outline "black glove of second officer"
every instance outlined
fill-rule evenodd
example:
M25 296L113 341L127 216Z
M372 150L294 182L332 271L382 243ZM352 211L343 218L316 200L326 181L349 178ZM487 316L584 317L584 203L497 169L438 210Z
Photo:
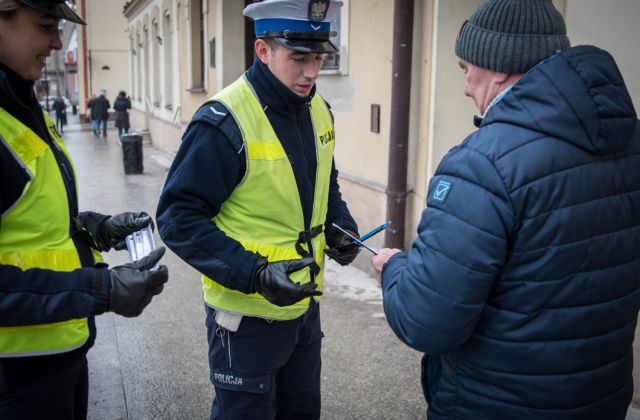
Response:
M325 250L325 254L330 258L334 260L343 266L349 265L356 257L360 251L360 246L354 243L352 238L340 231L334 228L330 228L327 232L327 244L329 247ZM344 229L358 239L358 234L348 229Z
M153 229L153 224L151 216L144 212L135 213L131 212L124 212L110 217L104 221L101 234L104 242L109 246L117 250L123 250L126 246L125 237L137 231L144 229L147 225L151 224Z
M145 307L151 302L152 297L160 293L168 279L168 268L162 264L157 270L148 271L158 263L165 251L165 247L159 247L143 258L137 261L113 268L109 270L111 285L109 311L113 312L126 317L134 317L140 315Z
M262 257L259 262L253 281L253 289L270 302L278 306L289 306L307 297L323 295L321 291L316 291L317 284L311 282L301 285L292 281L289 277L290 274L309 266L315 261L310 257L294 260L285 260L273 262L268 262L266 258Z
M78 225L82 225L80 230L85 230L89 232L90 238L84 240L90 245L101 251L108 251L112 248L120 251L126 247L125 238L130 234L143 229L150 224L153 229L153 222L151 216L144 212L132 213L134 212L127 212L111 216L93 212L82 212Z

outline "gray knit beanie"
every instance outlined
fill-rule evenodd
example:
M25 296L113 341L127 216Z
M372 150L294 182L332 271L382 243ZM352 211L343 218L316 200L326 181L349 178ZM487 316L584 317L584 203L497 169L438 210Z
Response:
M463 25L456 41L455 52L458 57L478 67L505 73L524 73L542 60L551 56L558 50L563 50L570 47L563 18L553 5L551 0L484 0Z

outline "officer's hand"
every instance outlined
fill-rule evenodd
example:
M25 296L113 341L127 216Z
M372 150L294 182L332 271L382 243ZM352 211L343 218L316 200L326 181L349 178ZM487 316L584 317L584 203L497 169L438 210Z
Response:
M291 260L286 260L274 262L267 262L266 258L262 258L258 265L254 279L254 290L260 294L273 304L280 306L289 306L307 297L323 295L321 291L316 291L317 284L311 282L301 285L290 280L289 274L302 269L314 263L313 258L309 257L303 259Z
M148 255L138 261L115 267L109 271L111 283L110 301L109 310L125 317L134 317L140 315L145 307L151 302L152 297L160 293L168 279L168 270L166 266L162 265L155 271L149 271L149 269L156 265L163 255L165 251L165 247L159 247Z
M344 233L338 230L335 230L328 232L327 241L329 248L325 249L325 254L330 258L334 260L343 266L349 265L356 257L360 251L360 245L353 243L353 239ZM344 229L352 235L357 238L359 235L351 230Z
M150 224L153 230L153 224L151 216L144 212L134 213L130 212L126 212L109 217L103 224L102 235L103 242L107 245L117 250L121 250L126 247L125 238L132 233L143 229Z

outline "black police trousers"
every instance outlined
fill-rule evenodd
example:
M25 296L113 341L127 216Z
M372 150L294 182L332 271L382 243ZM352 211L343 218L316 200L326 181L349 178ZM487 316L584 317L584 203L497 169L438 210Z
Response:
M215 420L307 419L319 419L321 406L320 385L321 359L321 342L323 335L320 324L319 304L312 299L309 310L299 318L288 321L270 321L255 317L243 317L237 332L230 332L218 326L214 319L214 310L208 307L206 323L208 330L210 378L215 390L210 419Z
M0 419L5 420L57 419L72 420L84 420L87 416L88 392L88 372L86 354L86 347L71 352L55 355L47 356L12 358L0 358Z

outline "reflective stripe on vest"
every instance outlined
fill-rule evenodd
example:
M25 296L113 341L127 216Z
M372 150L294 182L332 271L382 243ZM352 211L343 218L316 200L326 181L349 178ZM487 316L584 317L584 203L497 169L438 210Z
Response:
M244 178L221 207L220 211L213 219L217 226L230 237L236 240L247 250L259 253L270 261L302 258L295 248L300 232L305 230L303 212L295 178L288 158L249 82L244 76L210 99L221 102L231 112L242 134L247 156L247 168ZM314 129L317 166L311 227L323 226L326 218L329 186L334 146L334 135L332 119L328 108L321 96L315 93L310 105L311 120ZM256 293L250 295L226 288L207 276L202 276L204 299L207 304L213 307L241 314L279 320L295 319L305 313L310 303L308 298L290 306L280 307L272 304ZM314 280L318 285L318 290L322 290L324 263L325 236L320 233L311 240L315 259L321 270ZM290 275L293 281L303 284L311 281L309 269L304 269ZM310 252L305 244L304 251Z
M66 272L82 267L74 244L70 237L70 217L66 191L62 176L54 155L48 144L18 120L0 107L0 139L11 152L16 160L29 174L31 179L26 184L19 200L3 214L0 230L0 264L16 266L24 270L39 268ZM61 353L80 347L87 341L89 334L87 319L83 318L61 322L29 326L0 327L0 357L20 357ZM66 149L50 118L44 113L49 133L57 146L68 156Z

